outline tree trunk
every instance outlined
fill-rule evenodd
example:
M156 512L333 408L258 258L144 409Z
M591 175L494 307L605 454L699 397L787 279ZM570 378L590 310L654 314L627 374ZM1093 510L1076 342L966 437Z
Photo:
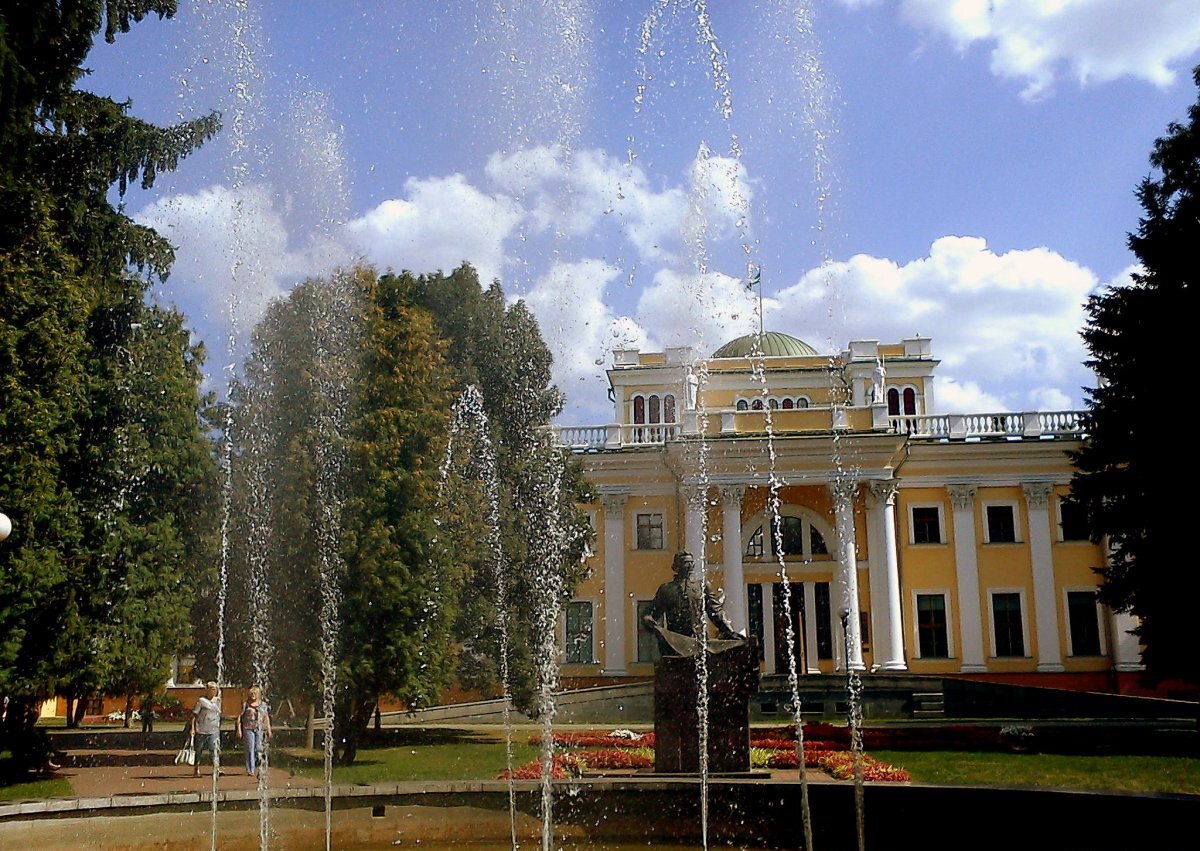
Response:
M134 695L130 694L126 696L123 726L127 730L130 726L130 719L134 702Z
M0 724L0 750L8 750L11 756L9 773L17 779L48 768L52 751L49 737L45 731L36 727L39 716L40 700L35 698L10 697L3 720Z
M82 721L85 716L88 701L86 697L78 697L75 703L74 711L72 719L68 725L74 728L80 727Z
M339 717L345 719L341 728L341 746L340 751L335 744L335 752L336 760L339 765L352 765L357 756L357 750L368 728L378 702L372 699L359 702L353 702L347 712L339 713ZM326 734L330 735L333 731L326 730Z
M309 750L315 749L315 705L310 702L308 706L308 711L306 723L306 730L305 747Z

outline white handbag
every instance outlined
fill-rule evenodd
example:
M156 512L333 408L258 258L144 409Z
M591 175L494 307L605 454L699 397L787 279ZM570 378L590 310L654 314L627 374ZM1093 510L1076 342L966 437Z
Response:
M189 738L187 744L179 750L175 757L175 764L185 764L194 766L196 761L196 755L194 747L194 738Z

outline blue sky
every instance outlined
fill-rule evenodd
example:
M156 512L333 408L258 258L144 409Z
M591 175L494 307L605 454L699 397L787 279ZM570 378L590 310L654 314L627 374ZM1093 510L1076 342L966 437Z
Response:
M243 337L267 301L301 279L356 260L422 272L470 261L534 308L556 357L556 378L569 397L565 421L608 421L603 370L613 347L696 344L704 352L755 326L754 303L741 284L750 261L762 267L765 324L833 352L852 339L929 335L940 359L939 408L978 411L1077 408L1089 376L1078 336L1086 294L1126 276L1133 261L1124 241L1140 215L1134 194L1154 139L1197 98L1189 69L1200 60L1200 0L708 0L441 2L247 1L240 53L236 2L184 2L175 21L147 21L89 56L88 88L132 102L134 114L161 124L219 108L225 131L149 192L131 192L126 209L169 235L179 259L160 296L184 309L209 347L213 380L240 355L226 351L230 331Z

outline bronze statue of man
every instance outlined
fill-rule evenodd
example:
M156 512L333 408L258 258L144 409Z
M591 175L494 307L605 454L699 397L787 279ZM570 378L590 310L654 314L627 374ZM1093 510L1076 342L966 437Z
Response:
M643 624L657 634L662 656L691 656L697 641L692 603L688 588L689 576L694 568L694 559L688 551L681 551L675 554L672 566L674 578L660 585L653 601L643 617ZM716 628L721 639L745 641L745 637L735 630L725 614L721 600L704 581L703 594L706 615Z

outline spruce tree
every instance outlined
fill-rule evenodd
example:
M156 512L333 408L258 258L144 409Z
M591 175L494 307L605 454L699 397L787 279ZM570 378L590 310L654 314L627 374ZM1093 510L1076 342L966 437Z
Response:
M1190 504L1185 430L1170 427L1186 417L1184 402L1195 397L1195 355L1190 346L1197 309L1195 294L1196 246L1200 244L1200 102L1190 107L1188 124L1172 123L1155 144L1149 160L1154 170L1137 189L1144 215L1127 242L1141 264L1130 285L1112 287L1092 297L1087 306L1089 321L1083 333L1100 386L1090 391L1085 424L1089 437L1074 459L1078 471L1072 483L1073 497L1086 511L1094 538L1106 542L1111 554L1100 596L1110 607L1136 615L1147 676L1152 681L1176 679L1197 684L1200 678L1191 640L1194 601L1200 597L1200 576L1195 569L1186 507ZM1200 66L1193 74L1200 88Z
M156 607L166 612L188 593L180 572L205 569L194 547L195 501L212 469L200 411L198 351L185 344L171 349L175 361L157 376L167 383L144 389L147 401L159 398L176 417L160 443L114 442L147 430L130 420L117 383L132 380L124 369L130 353L146 343L134 333L151 276L165 277L173 255L168 243L109 203L114 186L122 195L133 182L146 187L218 130L218 116L210 115L169 128L154 127L130 115L130 106L77 89L89 49L101 30L109 41L148 15L173 15L175 3L169 0L82 0L70 3L9 0L0 9L0 332L0 505L14 520L14 534L0 550L0 688L10 698L0 749L12 751L17 771L39 765L39 741L33 730L38 702L60 692L82 695L114 688L115 633L105 636L128 588L149 583L169 590L171 599ZM145 485L152 490L169 479L177 482L156 495L152 519L121 502L130 485L110 465L119 456L137 468L150 458ZM178 618L163 616L164 645L179 639ZM131 612L147 640L148 620Z

